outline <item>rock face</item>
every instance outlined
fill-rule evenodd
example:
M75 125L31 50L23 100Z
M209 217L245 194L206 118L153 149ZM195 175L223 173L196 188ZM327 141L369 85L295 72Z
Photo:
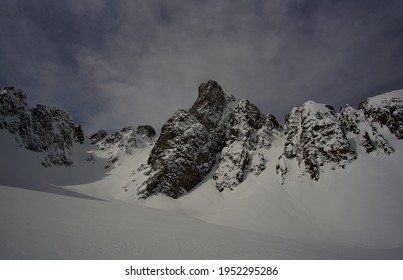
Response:
M350 145L355 148L356 153L361 146L368 154L384 152L386 154L390 154L395 151L392 147L378 130L373 123L366 118L364 113L362 109L357 110L349 106L344 107L339 115L339 119L342 126L345 130L352 137L349 137Z
M385 126L399 139L403 139L403 90L399 90L366 99L366 101L360 104L359 109L363 111L367 119L373 122L378 122L381 126Z
M300 170L300 175L318 181L325 170L343 169L356 159L361 150L374 155L381 153L388 154L393 153L394 149L379 131L378 126L386 126L400 140L402 133L402 101L400 95L382 95L364 102L358 110L348 106L338 113L331 106L309 101L298 108L294 108L286 117L284 131L272 115L264 116L255 105L244 99L237 100L232 96L224 93L221 87L214 80L199 85L197 100L189 110L179 110L165 124L146 165L141 167L137 172L144 172L147 178L137 191L141 198L145 198L157 194L162 194L177 198L192 190L207 174L211 172L217 190L234 189L252 174L257 176L266 169L265 151L270 149L274 139L283 137L284 149L276 166L276 172L284 181L290 169L290 165L295 161Z
M330 106L316 103L312 101L308 101L298 108L294 108L289 115L286 116L286 123L284 129L284 153L280 158L277 167L277 172L284 179L288 169L284 160L296 159L300 169L312 179L318 180L320 176L321 170L325 165L335 169L340 167L343 168L349 163L356 159L356 155L349 143L342 128L335 110Z
M0 93L0 129L7 129L10 133L14 134L16 140L20 146L32 151L41 152L45 155L42 165L48 167L52 165L67 166L74 164L69 156L69 152L72 147L74 142L83 143L84 139L84 135L81 126L74 126L72 119L65 111L57 107L52 107L39 104L32 108L28 106L26 94L19 90L15 90L11 87L5 87Z
M198 87L198 98L189 110L179 110L171 117L163 127L160 136L152 150L146 166L142 167L138 172L143 172L149 177L137 192L142 198L161 193L174 198L178 198L193 189L210 171L218 158L219 162L213 176L217 188L220 192L226 188L232 189L242 182L250 171L257 175L265 168L265 160L263 154L255 152L258 147L270 148L273 135L281 133L281 128L273 116L263 116L257 108L247 100L236 101L232 95L225 94L217 82L209 80Z
M102 151L106 152L109 158L108 162L105 168L109 168L115 163L123 156L132 154L136 148L140 148L154 144L155 139L156 135L155 131L153 127L149 125L142 126L138 126L135 130L132 126L125 127L119 131L114 133L110 135L104 130L99 131L90 136L91 143L97 145Z
M311 179L318 180L323 169L328 167L332 169L343 168L356 159L359 154L365 153L373 155L394 153L394 149L381 131L382 127L386 127L398 139L403 139L403 89L373 97L360 104L359 109L355 109L348 105L342 109L340 113L336 113L332 107L311 101L307 102L301 107L292 109L291 113L287 115L284 130L284 152L279 159L276 170L284 181L289 168L290 160L296 160L303 176L308 174Z
M171 197L176 198L191 190L209 171L214 161L215 156L213 143L209 138L208 131L195 117L185 110L178 110L167 122L163 127L161 131L161 135L152 150L147 163L151 166L152 174L146 182L146 188L138 193L145 197L155 194L162 193Z
M95 144L100 141L108 135L108 132L102 129L98 131L93 134L89 137L91 144Z
M258 176L265 168L265 159L262 153L255 153L258 148L269 149L271 145L273 134L277 135L281 133L281 128L273 116L265 117L255 105L251 104L248 100L243 99L238 101L234 102L229 119L227 123L226 132L224 139L225 142L220 154L218 167L213 176L216 181L216 187L220 192L226 188L233 189L243 181L250 172Z

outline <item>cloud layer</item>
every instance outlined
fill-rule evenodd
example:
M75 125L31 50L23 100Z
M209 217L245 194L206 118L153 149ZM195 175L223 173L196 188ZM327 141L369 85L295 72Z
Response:
M310 99L338 106L348 103L355 105L369 96L403 87L403 19L400 12L403 8L402 1L301 1L297 0L185 1L74 0L58 1L47 0L33 1L3 0L0 22L0 86L13 85L29 93L31 101L57 105L67 109L89 133L101 128L116 130L126 125L151 124L158 129L175 110L190 107L196 98L198 84L209 79L216 79L226 92L232 93L238 98L248 98L265 113L272 113L282 120L292 107L297 106Z

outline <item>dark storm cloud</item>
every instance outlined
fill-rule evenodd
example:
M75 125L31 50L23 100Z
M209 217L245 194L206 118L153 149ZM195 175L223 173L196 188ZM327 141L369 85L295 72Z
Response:
M294 107L310 99L338 106L348 103L355 105L369 96L403 87L403 24L401 14L403 7L400 1L299 1L285 0L263 1L119 1L78 0L62 1L6 1L2 4L0 56L0 83L22 88L30 94L33 101L54 104L65 108L90 131L98 128L117 129L125 125L149 123L159 128L176 109L190 107L197 95L197 87L203 80L216 79L225 90L239 98L248 98L258 106L263 113L273 113L281 119Z

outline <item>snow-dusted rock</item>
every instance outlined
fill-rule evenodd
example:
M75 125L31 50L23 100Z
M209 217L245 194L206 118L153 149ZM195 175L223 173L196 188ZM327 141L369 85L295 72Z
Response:
M371 121L379 123L383 126L387 126L390 131L399 139L403 139L403 89L379 95L368 99L359 105L359 109L363 110L366 117Z
M108 132L102 129L98 131L93 134L89 137L91 144L95 144L103 139L107 136L108 136Z
M277 167L277 173L284 177L286 176L287 168L284 159L296 159L303 174L309 175L311 179L318 180L323 166L327 165L334 169L339 168L343 168L349 163L356 159L356 155L350 146L341 126L336 113L331 106L317 103L312 101L308 101L298 108L293 108L291 112L286 118L286 123L284 129L284 136L285 140L284 152Z
M364 148L365 152L370 153L377 153L382 152L388 154L394 153L394 148L389 144L382 134L379 133L377 128L365 117L364 113L361 109L357 110L350 106L345 106L342 110L339 115L339 119L342 126L346 131L347 133L352 135L353 137L348 137L350 141L351 146L356 148L356 154L360 146Z
M104 168L109 168L115 163L123 156L132 154L135 149L140 148L154 144L156 134L154 128L148 124L144 126L140 126L135 129L131 126L124 127L123 129L110 135L108 135L106 131L102 130L98 131L90 137L91 142L99 147L103 152L107 153L107 157L109 158L108 163Z
M257 107L245 99L241 99L234 104L230 121L226 127L227 133L225 143L220 155L220 161L213 177L216 182L216 188L220 191L226 188L233 189L243 181L251 171L254 175L259 175L265 168L265 159L262 153L256 153L256 149L269 149L272 141L273 132L279 133L280 127L274 116L270 115L266 117L261 113Z
M198 89L198 97L193 106L189 109L189 113L193 115L205 128L209 132L209 137L214 143L215 152L219 152L225 143L225 139L228 125L231 121L233 115L232 108L235 98L229 94L225 94L216 81L210 80L201 84Z
M151 174L137 193L143 198L156 194L164 194L173 198L177 198L189 191L210 171L215 159L214 147L206 127L199 122L192 114L185 110L178 110L167 122L162 128L160 136L152 150L147 163L150 167L151 171L147 172Z
M224 188L234 189L239 183L243 181L246 176L246 168L248 165L250 160L250 156L246 147L243 147L240 142L234 142L229 145L224 147L221 153L220 158L220 162L216 172L214 173L213 177L216 182L216 188L220 191L224 190Z
M21 123L25 124L29 124L30 118L28 111L28 107L26 94L21 91L23 90L16 90L12 87L4 87L0 92L0 129L7 129L11 133L15 134L19 132L20 126ZM21 127L22 131L25 126Z
M217 82L209 80L198 87L198 98L189 110L179 110L165 124L147 162L148 166L144 166L137 172L144 172L148 178L143 185L139 188L138 193L142 198L161 193L176 198L193 189L210 171L218 157L219 161L213 175L217 188L220 192L226 188L233 189L251 173L258 175L264 170L266 161L263 154L256 151L260 149L270 149L273 133L280 134L281 128L276 120L272 115L264 116L255 105L246 100L236 101L232 95L225 94Z
M47 167L54 165L58 165L71 166L73 163L70 157L70 150L75 142L81 143L85 140L81 126L75 126L70 115L60 108L39 104L32 108L28 106L26 94L19 90L15 90L11 87L6 87L0 93L0 129L7 129L10 133L14 134L16 140L20 146L32 151L44 153L44 159L41 164Z

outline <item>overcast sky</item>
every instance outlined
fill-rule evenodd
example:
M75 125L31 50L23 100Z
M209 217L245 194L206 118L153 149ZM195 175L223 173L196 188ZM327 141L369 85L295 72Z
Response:
M345 104L356 105L367 97L403 87L403 0L325 1L275 0L193 1L111 0L0 0L0 86L14 86L27 92L31 104L42 103L59 106L67 110L77 123L81 123L88 134L102 128L113 132L127 125L151 124L158 130L177 109L190 108L197 96L197 88L201 82L211 79L218 81L225 91L239 98L246 98L258 106L263 114L273 113L283 124L285 113L309 100L330 104L337 108Z

